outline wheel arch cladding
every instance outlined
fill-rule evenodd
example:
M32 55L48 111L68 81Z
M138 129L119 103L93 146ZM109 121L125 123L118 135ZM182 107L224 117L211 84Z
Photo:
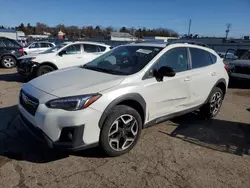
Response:
M98 124L101 129L102 127L104 122L107 117L112 109L116 106L119 105L126 105L130 107L135 109L140 115L142 119L143 124L144 124L146 115L146 103L144 99L140 94L136 93L129 93L131 94L126 94L119 97L114 100L107 106L102 115L100 119Z
M54 70L58 70L58 68L54 63L48 62L43 62L39 65L40 67L46 65L50 66L54 68Z
M14 58L16 61L17 59L18 58L14 55L10 53L11 54L3 54L0 56L0 60L2 60L3 57L10 56Z
M206 101L204 102L207 103L208 102L211 95L215 87L216 88L217 87L221 89L223 93L223 99L226 93L226 80L223 78L222 78L218 80L213 87L210 92L208 96Z

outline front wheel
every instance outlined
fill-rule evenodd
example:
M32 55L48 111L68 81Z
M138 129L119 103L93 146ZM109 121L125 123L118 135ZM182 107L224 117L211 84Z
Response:
M37 76L37 77L48 73L54 71L54 68L48 65L43 65L38 68L36 76Z
M112 156L118 156L128 152L129 151L135 146L140 136L141 131L142 127L142 121L140 116L138 112L134 109L128 106L124 105L119 105L114 108L109 114L104 123L101 131L100 140L100 145L101 147L107 155Z
M210 119L214 117L219 113L222 103L224 96L224 95L221 89L217 87L215 87L212 92L210 96L209 97L208 103L207 103L200 108L200 113L201 117L205 118L206 119Z
M6 56L2 57L1 63L4 68L11 68L15 67L16 63L16 59L14 57L10 56Z

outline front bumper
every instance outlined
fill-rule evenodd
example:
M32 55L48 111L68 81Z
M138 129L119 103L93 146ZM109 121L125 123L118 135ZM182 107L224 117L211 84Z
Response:
M55 97L48 94L34 87L29 84L25 84L23 88L24 88L25 92L20 91L25 94L26 97L22 98L20 93L18 106L20 114L20 117L25 126L41 141L45 141L50 147L56 148L60 148L70 150L78 150L83 149L87 147L91 147L99 142L100 130L98 123L102 113L90 107L82 110L76 111L69 111L58 109L51 109L47 107L44 103L55 98ZM33 108L28 108L30 106Z
M35 77L36 72L38 68L39 67L37 63L31 62L23 62L22 58L21 60L18 60L17 65L17 72L21 75L27 77Z
M77 151L86 149L98 146L98 143L94 143L90 144L87 145L83 142L82 137L84 130L84 125L79 126L76 128L72 138L72 141L67 141L59 139L58 141L53 142L42 130L37 127L36 127L23 116L21 112L19 117L22 123L31 134L39 141L43 143L44 143L51 148L64 149L62 150L73 151Z

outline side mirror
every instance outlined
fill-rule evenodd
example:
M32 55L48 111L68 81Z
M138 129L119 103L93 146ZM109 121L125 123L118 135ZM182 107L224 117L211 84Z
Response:
M154 71L154 76L156 77L157 81L163 81L163 77L174 77L176 74L173 68L166 66L161 67L158 71Z
M57 54L60 56L64 56L62 55L66 54L66 51L64 50L61 51Z

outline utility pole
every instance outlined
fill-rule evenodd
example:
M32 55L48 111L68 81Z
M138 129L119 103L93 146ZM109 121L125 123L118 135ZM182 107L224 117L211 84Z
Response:
M226 27L227 27L226 34L226 41L228 37L228 35L229 33L231 28L231 24L227 24Z
M188 34L188 38L190 36L191 24L192 20L191 22L191 18L189 21Z

